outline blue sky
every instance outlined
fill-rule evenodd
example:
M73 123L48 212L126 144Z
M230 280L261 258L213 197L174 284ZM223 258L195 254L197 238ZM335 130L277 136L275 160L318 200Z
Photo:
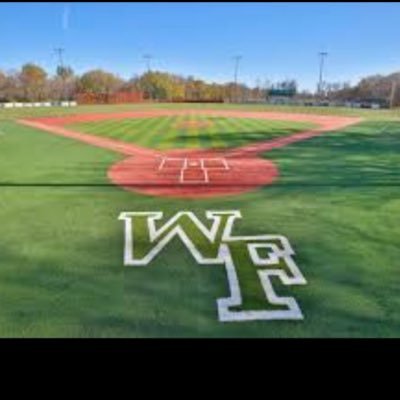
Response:
M301 88L315 90L318 71L318 51L329 51L326 69L326 80L356 82L360 77L375 73L389 73L400 69L400 4L389 3L65 3L0 3L0 69L6 70L18 68L26 61L36 62L54 73L57 60L53 48L62 46L66 48L65 59L78 73L97 67L113 71L126 78L145 71L143 55L147 53L153 55L152 68L201 77L210 81L223 82L233 80L234 54L242 55L239 72L239 80L253 86L259 78L261 82L289 78L297 79Z

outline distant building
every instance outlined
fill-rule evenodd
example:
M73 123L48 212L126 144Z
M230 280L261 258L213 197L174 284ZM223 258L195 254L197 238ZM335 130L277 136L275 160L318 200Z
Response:
M297 93L296 88L272 88L267 91L267 101L272 104L291 104L294 102L294 98L296 94Z

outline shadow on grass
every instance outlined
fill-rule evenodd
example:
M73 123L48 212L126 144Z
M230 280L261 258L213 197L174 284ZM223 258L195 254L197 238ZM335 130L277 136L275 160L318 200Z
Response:
M72 239L68 245L62 246L54 236L46 242L37 241L28 257L9 250L1 249L3 267L0 272L0 299L2 306L0 313L0 336L35 337L136 337L160 337L181 336L194 337L200 335L203 329L202 325L218 324L215 306L215 273L219 274L221 283L224 273L223 268L206 269L195 264L187 255L173 249L166 252L162 263L144 268L125 268L122 262L122 230L114 235L99 237L94 241ZM64 237L72 237L78 234L71 229ZM47 254L43 255L43 246L47 246Z
M369 122L358 125L337 133L327 134L265 153L263 157L272 160L278 164L280 172L280 180L275 184L281 187L300 187L306 190L315 188L332 187L399 187L400 181L400 123L396 122L385 123L382 130L382 124Z
M311 271L310 260L302 259L301 264L309 265L308 278L310 283L295 295L307 316L306 321L259 321L247 323L218 323L215 298L226 295L226 281L223 267L199 267L181 246L173 246L166 250L161 260L146 268L123 268L122 263L122 236L118 234L97 235L96 240L89 240L82 235L78 239L72 240L76 233L72 230L65 236L71 238L71 243L63 247L54 238L46 243L38 241L35 246L38 253L33 252L28 256L8 250L1 249L3 267L0 273L1 328L0 336L67 337L183 337L210 336L220 337L317 336L376 336L395 335L400 329L399 321L390 319L391 300L397 297L397 288L387 271L384 275L373 269L371 275L362 274L362 264L357 261L357 254L338 253L338 249L326 247L324 252L338 254L337 266L348 256L356 263L353 270L328 268ZM48 246L47 255L42 254L43 246Z
M197 135L193 136L182 134L178 134L171 137L171 141L179 146L186 147L192 142L196 144L200 141L204 147L215 147L215 142L219 142L224 143L218 147L227 148L234 148L248 143L260 141L268 139L273 139L278 137L286 136L303 131L306 129L284 128L281 129L272 129L268 131L254 131L230 132L230 131L214 133L198 133Z

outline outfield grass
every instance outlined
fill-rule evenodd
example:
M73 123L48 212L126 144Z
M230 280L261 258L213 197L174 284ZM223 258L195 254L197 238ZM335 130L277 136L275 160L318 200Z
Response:
M303 113L325 115L337 115L361 117L366 119L375 120L400 120L400 108L389 110L354 109L350 108L334 107L314 107L261 104L225 104L205 103L201 104L191 103L139 103L135 104L103 105L81 105L77 107L66 108L66 107L6 109L0 109L0 120L11 120L19 118L49 116L57 116L92 113L105 113L122 112L136 110L171 109L212 109L254 111L267 111L297 113Z
M284 135L288 135L316 127L310 123L240 118L233 118L190 115L148 118L98 121L94 122L87 122L68 125L72 129L98 136L107 137L137 144L146 147L160 149L183 148L226 148L237 147L251 142L275 138Z
M398 216L400 212L400 127L398 122L366 121L343 131L325 135L269 152L265 156L278 164L281 176L276 184L245 195L205 200L170 200L131 193L109 184L105 174L109 165L119 159L119 155L78 142L19 125L12 121L2 121L0 129L0 336L111 337L175 337L179 336L238 337L313 337L317 336L398 337L400 330L400 256ZM238 209L244 215L236 234L280 233L288 237L297 253L296 260L309 283L305 286L290 288L290 294L296 297L305 315L305 321L222 323L217 322L215 299L228 295L224 268L216 266L199 267L177 240L164 252L162 258L146 268L135 269L122 267L123 227L117 217L121 211L162 210L169 216L182 209L191 210L200 215L206 210Z

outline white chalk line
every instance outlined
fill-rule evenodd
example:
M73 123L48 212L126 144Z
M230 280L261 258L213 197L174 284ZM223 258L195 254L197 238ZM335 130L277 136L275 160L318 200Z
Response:
M167 162L180 162L181 164L179 179L179 184L192 183L210 183L209 170L229 170L230 168L228 163L226 159L222 157L216 157L195 159L191 159L187 157L163 157L159 165L158 170L161 171L167 168L166 165ZM185 178L185 173L187 177L188 170L192 167L200 167L199 169L201 170L203 175L203 179L196 180L190 179ZM206 162L220 162L221 166L215 167L206 166Z

